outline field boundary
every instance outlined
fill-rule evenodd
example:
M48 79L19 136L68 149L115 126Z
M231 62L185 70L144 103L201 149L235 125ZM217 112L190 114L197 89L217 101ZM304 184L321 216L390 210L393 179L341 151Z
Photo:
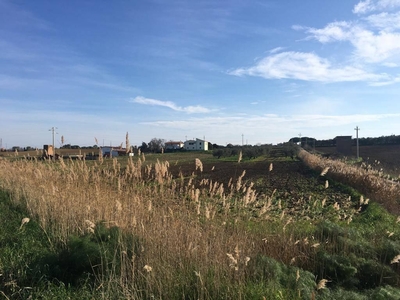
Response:
M303 149L300 149L298 155L305 165L331 179L349 185L380 204L391 213L396 215L400 214L400 185L399 183L379 176L379 172L369 169L365 169L336 160L321 157L310 153Z

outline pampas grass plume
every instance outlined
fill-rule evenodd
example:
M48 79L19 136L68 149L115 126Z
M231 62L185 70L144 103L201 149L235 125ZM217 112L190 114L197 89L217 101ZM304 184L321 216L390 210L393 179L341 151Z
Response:
M320 280L317 286L317 290L324 289L326 288L326 283L330 281L327 281L329 280L324 279Z
M203 165L200 159L196 158L195 161L196 170L199 169L200 169L200 172L203 172Z
M325 167L322 171L320 175L321 176L325 176L329 170L330 167Z
M391 264L398 263L400 262L400 254L396 256L391 260L390 264L391 262Z
M30 220L31 219L26 217L22 219L20 229L22 228L24 224L28 223Z

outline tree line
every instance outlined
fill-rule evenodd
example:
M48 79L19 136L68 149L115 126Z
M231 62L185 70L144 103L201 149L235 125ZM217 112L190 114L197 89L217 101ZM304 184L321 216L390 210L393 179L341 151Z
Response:
M400 135L389 135L391 136L369 137L363 138L359 138L359 146L384 145L400 145ZM308 137L294 137L289 140L289 142L299 144L303 147L333 147L337 145L335 139L318 140L314 138ZM356 138L352 138L352 145L355 146L357 142Z
M225 157L238 156L242 153L242 159L254 159L260 156L284 156L294 158L296 155L298 146L295 144L290 142L288 143L284 143L277 146L274 146L270 144L258 145L253 146L249 145L242 146L236 145L236 146L229 144L225 147L221 146L216 147L214 146L213 152L213 156L218 158Z

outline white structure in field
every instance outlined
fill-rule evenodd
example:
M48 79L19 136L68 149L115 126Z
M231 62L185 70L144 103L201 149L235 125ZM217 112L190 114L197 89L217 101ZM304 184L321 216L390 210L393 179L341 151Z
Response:
M118 152L118 147L114 147L116 148L109 146L102 146L101 149L103 157L117 157L119 153Z
M116 147L108 146L102 146L101 149L103 157L115 157L127 155L131 156L132 151L127 152L125 148L121 148L117 146Z
M165 142L165 150L179 150L183 148L184 147L184 143L181 141L168 141L170 142Z
M195 150L200 151L207 151L208 149L208 142L204 140L198 139L196 137L196 140L188 140L184 142L184 149L187 150L191 151Z

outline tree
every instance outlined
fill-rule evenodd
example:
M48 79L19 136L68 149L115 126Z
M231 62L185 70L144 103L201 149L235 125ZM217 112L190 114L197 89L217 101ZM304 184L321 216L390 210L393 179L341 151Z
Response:
M224 150L222 149L214 149L213 152L213 156L217 157L218 159L222 156L224 155Z
M159 152L160 152L163 150L161 149L165 147L165 141L166 140L162 139L153 138L148 144L149 150L154 153Z
M145 153L149 151L149 148L147 144L148 143L142 142L142 144L139 148L142 153Z
M282 149L285 155L286 156L290 156L293 160L294 158L294 157L297 153L298 149L296 145L294 143L288 142L290 143L284 143Z

